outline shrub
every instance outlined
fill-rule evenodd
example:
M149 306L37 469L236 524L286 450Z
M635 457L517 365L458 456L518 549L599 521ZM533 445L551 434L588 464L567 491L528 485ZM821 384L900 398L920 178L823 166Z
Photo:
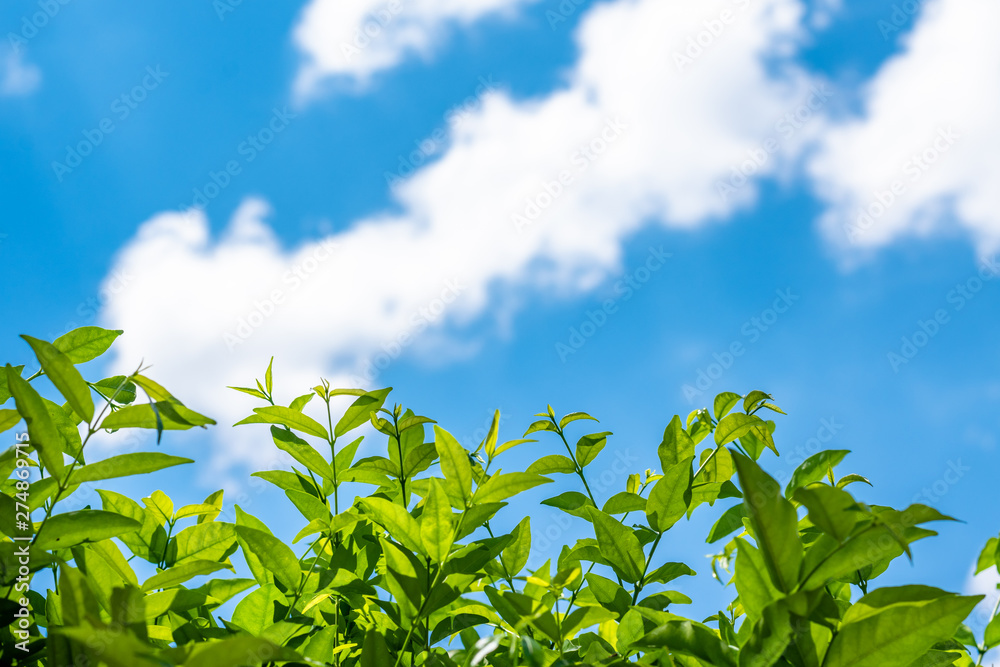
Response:
M2 665L148 667L171 665L226 667L267 664L352 666L605 665L864 667L971 665L1000 642L1000 622L994 617L980 640L962 623L983 597L963 596L921 585L875 588L874 580L918 540L935 534L925 524L952 519L923 504L901 510L863 503L851 494L868 480L833 472L849 452L824 450L801 463L784 489L757 464L766 449L777 453L772 416L783 413L765 392L721 393L711 407L671 419L656 450L663 471L629 475L620 492L602 500L593 495L587 476L612 433L579 433L595 419L587 413L541 412L520 439L501 439L498 413L486 438L471 452L433 420L387 402L390 390L334 389L324 381L286 407L274 401L271 366L254 388L235 388L262 402L238 426L268 430L274 445L296 462L288 469L254 473L280 489L304 519L291 545L283 542L260 520L235 506L232 522L221 521L223 493L178 509L162 491L137 501L112 491L99 491L102 507L56 512L80 485L192 463L160 452L131 452L88 463L86 446L98 432L131 429L180 430L213 425L140 371L88 383L75 367L104 353L120 333L86 326L49 343L25 336L41 368L28 378L9 364L0 375L0 405L13 399L14 409L0 409L0 432L25 422L28 436L3 453L2 523ZM678 610L690 601L674 584L695 572L684 563L664 562L656 553L673 525L726 500L708 540L727 543L712 561L713 574L735 587L735 601L706 620L687 619ZM562 547L556 560L526 571L532 541L529 517L505 535L490 524L519 494L559 475L577 479L579 487L543 501L572 517L589 536ZM538 441L543 454L522 472L501 472L497 462L509 449ZM384 454L358 459L359 429L371 425ZM217 577L238 551L253 578ZM46 376L65 401L62 406L41 396L31 382ZM978 571L997 566L998 540L994 537L979 556ZM317 400L325 419L313 420L303 410ZM132 564L141 561L151 576L140 582ZM227 619L219 606L239 599Z

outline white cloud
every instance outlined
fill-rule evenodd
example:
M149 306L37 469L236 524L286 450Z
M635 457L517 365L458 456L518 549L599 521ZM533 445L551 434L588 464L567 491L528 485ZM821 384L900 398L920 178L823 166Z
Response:
M304 10L294 34L296 44L305 58L294 89L301 98L313 95L323 79L334 78L355 86L364 86L374 73L397 66L405 57L416 55L426 58L432 55L435 45L440 45L451 27L468 25L488 15L513 13L517 8L536 0L313 0Z
M446 349L434 342L478 318L491 317L509 305L496 296L527 288L573 295L591 288L619 267L624 239L652 222L687 229L727 216L755 198L754 184L732 179L735 170L774 175L812 134L808 121L821 104L810 81L790 64L804 11L798 1L665 3L660 0L621 0L591 8L578 33L581 56L563 88L539 99L515 100L500 91L488 94L479 109L455 126L443 156L394 189L400 213L373 215L328 238L289 249L281 247L265 224L266 204L248 200L220 239L212 239L203 214L163 213L145 223L112 268L130 281L105 312L107 323L127 330L118 347L122 365L132 365L141 357L158 365L155 374L180 396L229 424L247 413L249 401L233 396L224 400L223 385L249 382L275 354L282 389L311 387L321 371L347 382L365 358L386 360L417 345ZM253 449L238 431L220 438L215 461L220 470L236 460L255 464ZM233 333L242 318L253 334L230 351L224 336ZM252 316L277 289L283 300L270 316ZM314 255L331 243L338 248L322 262Z
M41 83L41 73L38 67L25 62L21 51L5 47L0 47L0 96L25 96L34 92Z
M830 129L810 167L819 193L831 206L820 223L830 239L840 245L875 249L907 236L922 236L958 228L972 235L983 254L1000 248L1000 160L1000 131L995 120L1000 116L1000 44L993 29L1000 20L1000 4L989 0L928 0L913 31L902 40L903 51L886 63L864 90L863 116Z

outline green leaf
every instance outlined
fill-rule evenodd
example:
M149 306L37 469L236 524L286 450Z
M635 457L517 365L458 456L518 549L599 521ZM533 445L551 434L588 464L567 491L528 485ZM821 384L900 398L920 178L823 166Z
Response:
M12 397L8 386L8 380L6 372L0 372L0 404L4 403ZM23 365L19 366L11 366L8 364L14 374L20 377L24 367Z
M89 542L95 542L137 531L142 526L139 522L112 512L97 510L80 510L51 516L37 534L35 546L43 550L67 549L78 544Z
M100 426L101 429L114 430L125 428L135 428L165 430L186 430L196 427L216 424L215 421L198 413L175 401L161 401L151 404L132 405L121 408L106 416Z
M129 404L135 400L137 393L136 385L123 375L118 375L95 382L93 386L96 391L107 399L122 404Z
M274 577L254 554L250 549L249 544L237 534L237 539L251 573L261 586L274 582ZM256 517L245 512L239 505L235 505L236 521L237 526L244 526L270 534L269 530L265 524Z
M647 500L634 493L624 492L620 492L607 500L601 510L609 515L622 514L637 511L645 511L647 504Z
M657 532L663 532L670 529L687 512L691 495L691 458L673 465L665 469L662 477L655 484L646 503L645 509L650 528Z
M363 440L363 435L342 448L336 454L334 458L334 469L338 471L347 471L351 466L360 444Z
M236 607L231 620L233 624L255 635L260 634L265 628L269 627L279 620L283 614L278 611L284 609L278 605L287 606L287 601L285 597L274 584L265 584L245 597Z
M370 470L396 478L400 477L401 471L397 462L380 456L376 456L359 460L353 465L353 470Z
M753 430L762 427L766 428L766 423L758 417L740 413L733 413L721 419L718 424L715 431L715 440L717 445L721 446L729 443L742 437Z
M593 462L606 445L607 437L613 433L609 432L602 432L593 434L586 435L580 438L576 445L575 452L577 461L582 468Z
M251 388L231 386L227 386L227 388L262 399L263 400L267 400L267 395L261 391L255 388Z
M852 533L858 520L863 517L854 500L846 491L820 483L815 483L795 490L794 499L808 509L809 520L839 542L846 540Z
M789 483L786 488L785 493L786 498L791 498L797 489L821 480L851 452L847 450L825 450L811 456L796 468Z
M385 399L393 388L386 388L366 393L355 400L335 426L334 433L338 437L368 422L372 412L376 412L383 406Z
M984 634L984 642L987 648L991 649L1000 646L1000 615L998 615L993 617L986 627Z
M746 506L741 503L726 510L713 526L706 541L709 543L714 543L730 534L738 529L743 528L743 520L747 515Z
M289 407L279 406L267 406L253 409L255 414L235 424L240 425L250 423L265 423L282 425L325 440L329 440L329 436L325 427L306 415Z
M119 539L127 546L132 553L148 561L158 563L161 559L162 551L165 546L166 534L162 527L162 522L157 520L154 514L126 496L111 491L97 490L102 499L103 509L133 519L142 525L138 531L120 535Z
M587 420L600 421L585 412L574 412L564 416L559 423L559 428L564 429L569 424L575 421L582 420Z
M27 381L21 378L18 371L8 364L5 369L8 387L15 400L17 410L25 420L31 446L35 448L46 469L58 479L61 479L64 466L62 449L60 445L61 437L41 396L31 387Z
M831 644L823 667L906 667L926 653L937 642L950 638L983 596L960 596L924 587L901 587L893 589L881 589L862 598L845 614L839 630Z
M218 641L194 642L163 652L163 656L174 661L170 664L182 664L186 667L257 667L270 661L285 662L302 660L296 651L280 646L269 640L250 636L236 636Z
M440 458L440 465L445 477L457 492L460 498L467 500L471 491L472 473L468 453L452 435L435 424L434 428L436 449Z
M175 518L178 520L186 518L207 516L208 515L217 516L219 512L219 508L215 505L201 504L190 504L182 507L176 511Z
M527 468L526 472L541 474L543 475L556 473L569 474L576 472L576 466L571 458L563 455L547 455L535 461Z
M6 409L2 409L0 412L0 433L7 431L21 421L21 416L16 410Z
M54 628L50 642L57 637L72 639L74 643L69 644L73 656L72 662L62 662L58 664L97 664L97 659L84 658L88 655L99 655L100 664L110 667L158 667L163 663L149 658L149 647L132 633L123 632L121 625L106 626L102 623L95 623L96 615L82 620L79 624L73 627L62 626ZM99 647L99 652L93 647Z
M440 481L432 477L429 481L429 492L423 504L423 512L420 517L419 528L421 540L425 553L435 562L440 563L444 562L450 553L454 534L453 518L451 505Z
M959 652L953 651L933 650L933 648L907 667L952 667L960 656ZM973 663L969 662L964 664L970 665Z
M740 652L739 661L741 667L770 667L782 662L782 657L791 642L793 632L790 615L787 605L779 602L768 606L763 611L759 620L753 625L748 640L744 643Z
M516 440L507 441L497 446L495 451L494 456L498 456L502 453L516 446L528 443L537 442L537 440L529 439L514 439Z
M758 390L754 390L747 394L744 400L744 412L749 413L760 404L765 401L772 400L773 396L765 392Z
M898 537L887 526L880 525L866 528L840 546L833 537L823 536L812 544L806 555L806 578L802 585L802 590L813 590L826 585L829 581L839 579L880 561L896 558L904 553L904 547L898 543ZM819 558L819 563L813 562Z
M798 519L794 506L781 495L781 486L769 476L751 459L738 452L732 452L744 497L744 503L755 528L755 534L774 582L779 589L787 593L793 591L798 581L803 555L803 547L798 535Z
M632 644L631 648L667 649L672 652L692 657L717 667L737 667L737 651L723 642L715 632L702 624L685 620L667 622L641 637Z
M429 423L438 423L434 420L424 416L412 415L414 416L407 417L399 421L398 426L400 433L413 428Z
M841 545L824 535L813 543L807 554L803 570L809 574L801 586L805 590L811 590L825 585L829 580L843 577L869 565L893 559L908 551L908 544L933 532L913 528L919 524L932 521L953 520L924 505L915 504L902 511L891 510L887 508L876 508L876 523L862 530Z
M61 446L64 452L68 454L78 461L82 461L82 441L77 424L80 423L80 418L68 405L64 407L43 397L43 402L56 429L61 437Z
M760 618L765 608L780 597L781 593L774 585L768 571L767 566L760 551L741 538L736 538L737 555L733 580L749 622L753 623Z
M857 474L849 474L838 480L837 485L838 488L845 488L852 483L859 482L873 486L869 479Z
M647 585L655 583L666 584L681 576L696 576L696 572L684 563L668 562L658 568L646 576L644 582Z
M31 346L44 372L52 383L66 399L75 412L89 424L93 420L94 412L94 406L90 388L68 357L57 348L50 343L30 336L20 336Z
M501 501L542 484L551 483L552 480L537 474L526 472L516 472L504 474L495 474L479 487L475 496L476 503L489 503Z
M334 651L339 642L339 628L334 626L328 626L309 636L305 641L298 649L304 658L311 660L317 663L322 664L324 660L334 655Z
M584 508L596 508L590 498L582 493L574 491L570 491L542 501L540 504L557 508L572 513L577 513L577 515L585 518L589 518L589 511L578 512Z
M363 646L361 653L360 667L386 667L394 662L390 654L384 638L377 630L369 630L365 635Z
M372 521L382 526L392 537L409 550L427 555L423 545L420 526L404 507L382 498L375 497L361 498L360 503L365 510L368 518Z
M270 431L275 445L281 450L286 452L308 469L332 482L334 478L333 472L329 464L319 452L307 442L290 431L272 425Z
M557 426L551 421L547 419L543 419L534 422L530 425L523 435L526 436L536 432L545 431L558 432Z
M293 590L299 585L302 575L298 559L289 547L269 533L244 526L237 525L236 530L237 534L250 551L260 562L281 583L289 590Z
M981 552L977 560L976 574L988 569L996 565L998 561L997 556L1000 551L1000 540L996 537L992 537L987 542L984 548Z
M170 523L173 519L174 508L172 500L161 490L156 490L148 497L141 500L150 512L162 523Z
M213 513L203 513L199 512L197 523L201 524L202 523L214 521L221 511L223 506L224 491L220 489L207 497L204 502L203 506L213 506L218 510Z
M716 420L720 420L732 410L735 406L743 397L738 394L731 392L724 392L717 395L714 400L713 410Z
M67 356L73 364L78 364L93 360L106 352L118 336L122 335L123 330L107 330L94 326L85 326L71 331L57 338L53 343L54 347Z
M590 513L594 526L600 552L603 557L608 560L623 579L631 583L637 583L645 570L645 557L640 542L632 531L610 516L593 508Z
M298 491L286 490L286 495L305 518L310 521L318 519L326 521L329 521L331 514L330 509L320 498L313 494Z
M291 490L309 492L315 492L315 488L312 482L309 478L297 473L280 470L281 471L267 471L252 473L251 477L257 477L271 483L284 490Z
M531 543L530 517L525 516L511 533L511 541L503 550L501 554L501 562L509 576L517 576L526 565L530 555Z
M176 534L168 548L166 561L168 565L180 564L192 560L201 560L220 561L227 557L235 548L236 540L236 528L232 523L218 522L207 522L188 527Z
M164 454L156 452L144 452L119 455L101 461L76 468L70 476L70 484L81 484L88 482L149 473L183 464L193 463L193 460Z
M410 620L416 617L421 604L421 599L424 595L426 582L426 572L416 553L401 549L392 541L385 539L379 540L384 558L385 568L384 586L393 596L398 605L399 612L405 619Z
M190 560L152 576L143 583L141 591L146 592L174 587L187 581L196 576L210 574L219 570L232 567L228 564L207 560Z
M661 465L664 470L687 459L692 459L695 455L695 442L684 429L680 417L675 415L669 423L665 430L662 442L658 447L658 455Z
M604 608L609 609L621 615L625 614L631 605L631 596L619 584L604 577L589 572L585 577L588 585L588 589L594 597Z
M563 619L561 631L564 637L572 637L575 633L584 628L596 626L607 621L612 621L618 618L618 614L609 610L600 607L590 606L578 608L569 614Z
M306 406L317 394L311 392L311 393L300 396L296 398L290 403L289 407L294 410L302 412Z
M406 454L403 468L404 474L407 478L411 478L429 468L438 457L435 444L431 443L423 443L413 448Z
M15 520L17 510L15 500L10 496L0 493L0 533L12 537L21 535L26 530L17 530ZM6 571L0 570L4 578L6 578Z

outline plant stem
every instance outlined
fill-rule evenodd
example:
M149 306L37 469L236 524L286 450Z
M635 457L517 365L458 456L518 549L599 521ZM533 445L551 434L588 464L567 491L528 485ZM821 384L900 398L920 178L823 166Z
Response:
M334 515L339 514L339 498L338 487L339 487L335 445L336 441L336 436L332 424L332 416L329 396L327 396L325 401L327 410L329 430L328 434L330 438L329 442L331 450L331 468L333 473L334 499Z
M398 427L398 418L393 413L393 424L394 436L397 442L397 448L399 463L400 474L399 479L401 491L401 503L405 509L408 506L406 494L406 472L404 468L404 464L401 438L401 434Z
M591 501L596 508L598 506L597 502L590 488L582 467L577 460L575 455L569 445L561 428L560 429L556 423L557 432L560 437L576 468L576 472L582 481L586 491ZM555 424L554 418L553 423Z
M291 614L296 604L300 601L305 585L308 580L308 575L311 574L315 566L315 562L310 568L309 573L302 573L300 581L296 591L294 599L289 607L285 617L286 621ZM300 570L307 555L311 552L313 548L320 540L316 541L304 553L299 560ZM322 548L317 550L317 559L333 539L330 535L324 535L327 542Z
M698 470L695 473L692 479L692 484L697 477L702 473L707 466L712 460L721 448L721 446L717 446L700 466Z
M632 606L637 605L638 597L645 584L645 578L653 558L653 556L665 532L660 532L653 543L642 574L634 589L632 602Z
M976 667L981 667L984 658L988 650L981 650L977 645L977 649L979 652L979 657L976 663ZM997 602L991 615L991 619L996 616L998 611L1000 611L1000 596L998 596Z
M405 638L394 666L399 667L410 643L413 633L419 622L433 591L439 583L448 561L448 556L445 556L439 566L424 598ZM465 505L466 509L462 513L452 532L452 543L461 532L462 525L467 515L469 507L473 505L480 487L477 483L477 488L472 492L472 496ZM489 462L484 470L484 477L488 474Z

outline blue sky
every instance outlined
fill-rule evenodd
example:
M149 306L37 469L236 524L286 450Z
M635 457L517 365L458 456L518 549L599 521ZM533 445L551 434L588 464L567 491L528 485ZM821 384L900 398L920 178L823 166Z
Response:
M512 439L545 407L593 412L614 435L605 457L656 468L655 448L670 417L707 404L717 391L766 389L789 414L779 419L778 448L791 454L820 434L833 434L824 447L853 450L843 471L867 474L875 486L861 495L874 504L925 502L967 522L941 527L943 538L918 545L913 566L896 567L888 577L963 589L978 548L999 529L989 493L997 479L1000 377L996 330L1000 282L989 264L1000 244L995 178L998 49L988 29L1000 10L985 0L930 0L922 5L886 2L609 2L479 0L454 8L443 2L403 3L368 45L346 60L343 45L390 2L312 2L154 7L123 2L62 4L33 32L46 3L9 2L0 11L6 39L0 46L0 245L8 275L3 285L5 360L31 364L21 332L52 339L75 323L126 329L118 354L92 374L152 362L152 375L223 425L206 434L170 434L162 449L200 459L203 473L157 475L156 483L185 503L199 500L222 483L239 494L248 470L265 460L266 434L227 428L253 406L223 387L251 382L274 354L278 395L291 401L320 376L396 387L395 398L470 441L499 406ZM680 530L670 556L706 571L705 516ZM248 510L276 523L292 510L277 494L251 492ZM433 306L449 284L457 285L455 301L414 328L411 317ZM539 542L557 514L528 506ZM719 25L689 65L679 65L691 40ZM401 340L400 352L374 378L363 371ZM732 174L763 149L767 158L742 180ZM508 460L513 468L556 442L543 443ZM387 182L403 163L415 173L394 189ZM238 327L260 310L264 316L244 339ZM75 167L68 150L96 143ZM720 376L693 397L700 373ZM671 255L646 274L650 253ZM276 290L284 300L268 315L266 303ZM541 213L519 229L533 201ZM800 114L787 136L779 123ZM861 210L879 213L859 228ZM744 353L727 361L734 342Z

